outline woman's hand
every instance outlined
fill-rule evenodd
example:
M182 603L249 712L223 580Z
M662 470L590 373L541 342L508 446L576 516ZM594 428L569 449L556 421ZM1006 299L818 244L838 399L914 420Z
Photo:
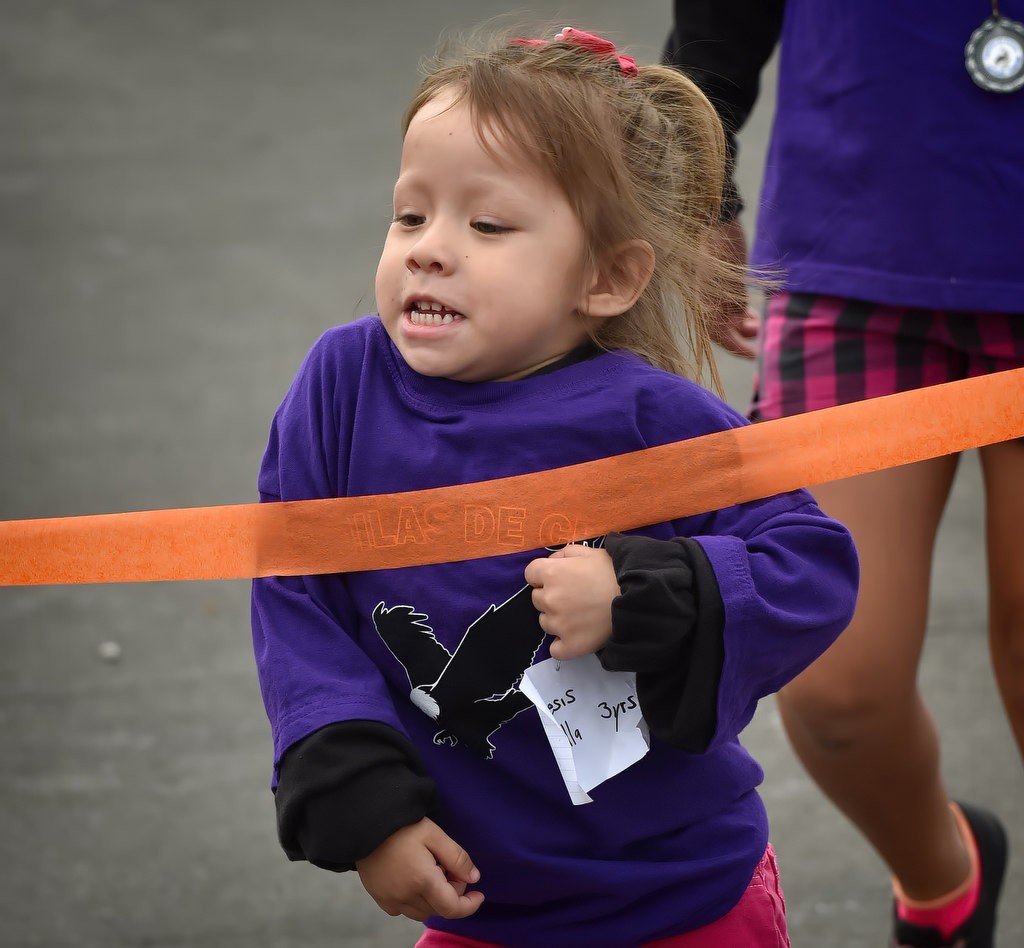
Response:
M737 286L728 288L735 291L735 299L731 299L729 293L723 294L724 298L709 328L712 340L728 352L744 359L754 359L757 354L757 344L760 328L760 318L753 308L743 303L747 295L740 277L747 264L747 252L745 232L737 219L720 223L713 228L710 238L715 255L737 266L736 278Z

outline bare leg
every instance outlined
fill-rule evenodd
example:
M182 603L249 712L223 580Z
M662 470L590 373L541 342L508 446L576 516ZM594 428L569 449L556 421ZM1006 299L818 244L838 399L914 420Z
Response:
M994 675L999 687L1010 725L1021 753L1024 758L1024 443L1017 441L988 446L980 451L986 487L986 523L988 552L990 649Z
M823 508L850 528L861 556L861 588L855 618L834 646L779 694L779 709L794 749L817 784L873 845L910 898L923 901L941 897L966 880L970 870L968 855L951 814L939 764L939 746L934 724L918 693L916 677L926 628L933 545L958 460L954 455L823 485L813 490Z

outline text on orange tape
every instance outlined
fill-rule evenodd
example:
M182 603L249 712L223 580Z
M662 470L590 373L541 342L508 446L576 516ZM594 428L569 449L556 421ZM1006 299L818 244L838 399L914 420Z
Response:
M534 549L679 518L774 494L1024 436L1024 368L839 406L576 465L490 481L396 494L0 522L0 585L25 585L222 579L343 572L463 560Z

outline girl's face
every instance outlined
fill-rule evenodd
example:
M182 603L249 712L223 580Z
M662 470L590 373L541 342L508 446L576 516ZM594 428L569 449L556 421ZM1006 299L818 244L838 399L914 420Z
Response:
M559 358L587 338L580 310L587 302L584 231L575 213L556 184L497 139L489 141L493 154L483 147L473 127L469 107L444 95L428 102L412 119L404 140L400 170L394 193L394 220L389 229L377 271L375 290L380 315L388 334L410 366L420 374L469 382L518 379Z

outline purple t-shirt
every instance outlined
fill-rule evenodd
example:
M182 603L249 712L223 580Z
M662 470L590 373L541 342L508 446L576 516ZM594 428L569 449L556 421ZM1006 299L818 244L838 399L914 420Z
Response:
M1024 313L1024 88L1008 95L988 92L975 85L964 66L964 49L971 35L990 12L988 2L909 3L904 0L786 0L780 51L777 109L767 158L752 263L782 272L785 288L913 307ZM1024 21L1024 1L1002 3L1002 14Z
M711 562L724 600L724 662L718 694L717 728L707 753L691 754L655 741L644 759L592 791L592 804L572 806L537 714L515 687L525 667L548 656L546 641L534 642L507 667L523 629L535 623L522 571L543 549L457 563L336 575L256 580L253 591L253 633L259 675L274 739L275 766L288 747L330 722L375 720L396 727L415 743L440 791L439 824L467 850L481 871L486 900L476 915L458 922L432 918L431 925L501 945L620 948L699 927L724 915L739 901L767 844L767 819L756 789L764 774L737 740L761 696L773 692L827 648L852 614L857 559L847 530L823 514L806 492L796 492L637 531L654 537L693 536ZM416 375L401 358L375 316L327 331L310 352L275 418L260 475L261 498L272 501L397 492L491 479L578 463L746 424L741 415L700 387L624 353L611 353L517 382L468 384ZM479 700L459 720L435 721L415 704L410 691L435 679L439 649L452 658L445 682ZM380 534L411 529L419 542L430 542L429 518L419 524L376 524Z

